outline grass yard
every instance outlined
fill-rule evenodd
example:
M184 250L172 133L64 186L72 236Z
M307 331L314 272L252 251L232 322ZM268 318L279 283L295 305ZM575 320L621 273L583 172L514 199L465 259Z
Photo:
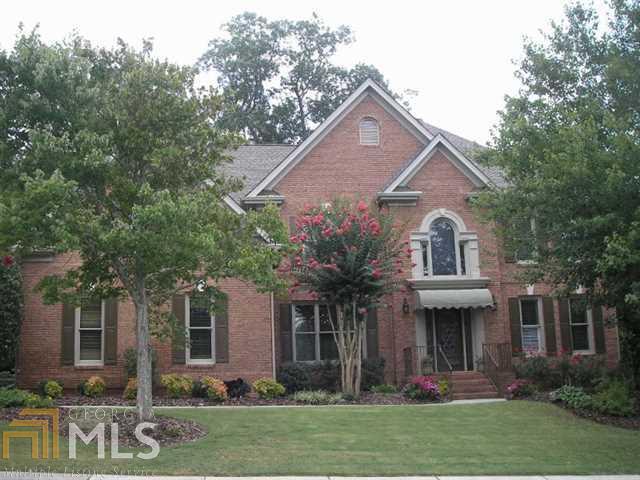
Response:
M533 402L518 401L501 403L466 405L379 407L335 407L256 409L189 409L161 410L165 414L193 419L209 428L207 437L194 443L163 449L154 460L110 460L97 460L96 446L80 448L78 460L29 460L27 443L20 439L11 450L11 460L0 460L0 469L40 468L53 471L87 470L109 473L143 470L151 474L273 475L304 475L325 474L348 475L495 474L604 474L640 472L640 432L608 427L577 418L555 406ZM67 457L67 442L62 440L61 457Z

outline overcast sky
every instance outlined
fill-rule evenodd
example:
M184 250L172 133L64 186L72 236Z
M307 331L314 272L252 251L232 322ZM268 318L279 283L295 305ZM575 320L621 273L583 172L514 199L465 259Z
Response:
M0 18L0 48L11 48L20 21L29 29L39 22L45 40L59 40L75 29L93 42L102 45L113 45L118 36L139 46L142 38L154 37L156 54L176 62L192 64L205 50L209 40L220 34L219 26L234 15L246 11L252 11L272 19L303 19L315 12L331 26L346 24L354 29L356 42L340 51L337 61L346 67L362 61L377 66L387 78L395 92L413 88L419 92L411 111L428 122L482 143L488 140L490 130L497 120L496 112L502 108L504 95L518 90L512 61L521 56L523 36L539 37L539 29L547 29L552 19L561 20L566 0L422 0L389 2L334 0L304 0L268 1L262 0L204 1L120 0L100 1L37 1L21 0L3 8ZM600 9L604 10L601 0L595 0Z

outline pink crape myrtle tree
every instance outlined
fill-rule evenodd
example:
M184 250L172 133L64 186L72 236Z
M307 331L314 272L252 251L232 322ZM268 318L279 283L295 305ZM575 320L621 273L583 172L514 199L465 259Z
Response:
M338 199L334 202L306 208L296 219L296 227L290 240L296 247L282 267L282 271L292 279L291 293L297 289L306 289L316 301L336 306L335 313L328 309L341 369L341 384L343 393L359 396L361 384L362 351L368 310L385 306L383 299L398 288L403 265L411 253L406 244L401 242L401 230L394 222L391 215L369 206L366 202Z

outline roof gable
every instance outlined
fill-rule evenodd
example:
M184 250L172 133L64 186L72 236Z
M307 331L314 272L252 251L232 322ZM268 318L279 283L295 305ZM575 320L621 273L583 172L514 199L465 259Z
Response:
M490 178L473 161L468 158L442 134L438 133L426 147L400 171L384 190L384 193L391 193L400 187L406 186L411 179L417 174L430 159L435 151L439 149L444 151L446 157L460 170L477 186L490 186L494 185Z
M371 94L387 111L397 119L422 142L426 144L433 139L433 134L418 120L414 117L382 88L371 80L367 80L354 92L304 141L279 164L259 183L247 194L247 198L254 198L260 196L263 191L271 189L299 163L342 119L366 97Z

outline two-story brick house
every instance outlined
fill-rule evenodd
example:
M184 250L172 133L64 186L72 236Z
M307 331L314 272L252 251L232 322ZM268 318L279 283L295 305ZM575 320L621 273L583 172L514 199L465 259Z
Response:
M225 200L239 214L272 201L280 205L283 220L288 223L306 205L329 201L338 196L357 196L393 213L399 223L408 225L405 235L412 248L412 265L404 269L407 288L386 299L391 308L379 309L368 317L366 355L385 357L387 381L399 383L418 371L454 372L459 381L470 380L469 397L495 394L492 384L478 371L484 371L499 384L497 370L509 368L513 351L523 349L554 355L562 349L578 353L605 355L609 365L618 362L617 329L605 327L601 309L583 309L575 299L553 299L548 285L521 285L516 278L518 263L506 257L490 226L479 221L468 199L483 188L501 188L505 182L498 171L481 166L472 160L479 145L416 119L377 84L367 80L300 145L245 145L236 151L226 173L244 178L245 188ZM251 284L229 279L220 286L228 295L227 312L213 316L185 296L174 297L171 308L188 329L191 340L184 349L157 342L158 371L213 375L225 379L273 376L281 363L335 358L332 334L325 329L324 306L309 301L303 294L284 299L257 293ZM60 378L70 387L94 373L104 377L109 387L122 387L126 381L123 365L123 352L134 345L134 312L132 303L108 299L78 308L62 305L45 305L32 287L45 275L60 272L80 261L72 255L50 257L43 255L24 262L25 305L18 364L18 383L28 388L45 378Z

